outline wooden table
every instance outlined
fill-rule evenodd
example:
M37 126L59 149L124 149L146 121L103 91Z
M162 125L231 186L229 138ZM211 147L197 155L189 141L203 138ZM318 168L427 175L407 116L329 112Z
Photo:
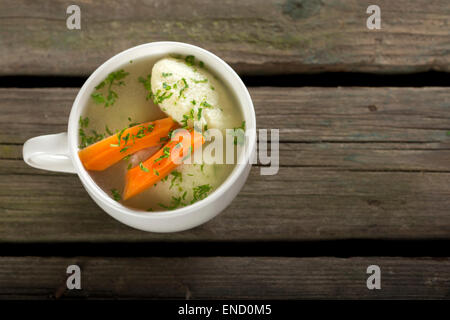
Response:
M107 5L91 1L78 1L82 15L81 30L68 30L65 25L67 1L19 1L5 0L0 5L0 150L0 298L179 298L183 299L250 298L383 298L450 298L450 95L448 77L450 69L450 4L447 0L377 1L382 13L382 30L366 29L366 3L357 0L217 1L109 1ZM171 234L146 233L129 228L112 219L93 203L75 175L46 172L28 167L22 160L22 145L29 137L65 131L72 102L85 78L110 56L135 45L160 40L184 41L204 47L226 60L247 82L256 109L258 128L280 128L280 170L276 176L260 176L260 165L254 166L245 187L229 207L217 218L192 230ZM83 290L67 291L65 285L66 267L71 264L81 265ZM382 290L368 290L366 268L372 264L381 266Z

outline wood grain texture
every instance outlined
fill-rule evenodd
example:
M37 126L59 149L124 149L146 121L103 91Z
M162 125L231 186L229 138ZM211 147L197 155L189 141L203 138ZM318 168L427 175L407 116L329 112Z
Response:
M84 298L97 299L126 299L130 298L151 299L334 299L439 299L450 298L450 259L372 257L368 258L294 258L270 257L152 258L108 258L86 257L62 258L20 257L0 257L0 298L5 299L23 298L32 299L56 299ZM82 272L81 290L66 290L66 268L72 264L80 265ZM367 275L366 268L373 263L381 267L381 290L368 290L366 286Z
M415 143L418 149L419 144L433 143L436 148L448 148L450 141L448 133L450 126L450 93L448 88L431 87L425 88L369 88L365 87L341 88L284 88L263 87L249 89L256 111L258 128L279 128L281 142L350 142L354 143L383 142L405 144ZM58 88L26 89L5 88L0 90L0 144L22 144L29 138L39 135L66 131L69 113L78 90L73 88ZM399 148L414 147L412 145Z
M42 134L65 131L68 114L77 89L0 89L0 242L67 242L86 241L93 242L116 241L275 241L341 239L448 239L450 235L450 137L447 133L450 126L450 94L447 88L250 88L257 114L257 123L260 128L280 128L280 172L274 176L260 176L260 166L253 167L247 184L237 198L223 214L210 222L193 230L169 235L146 233L131 229L111 219L90 200L76 176L42 171L28 167L21 159L21 144L30 137Z
M86 0L77 2L81 9L81 30L67 30L66 25L66 9L69 4L65 1L27 1L7 0L0 3L0 75L88 75L104 61L118 52L139 44L160 40L180 41L198 45L215 53L227 61L241 74L279 74L326 71L389 72L413 72L431 70L450 71L450 50L448 17L450 13L450 3L446 0L393 1L385 0L376 1L381 8L382 30L368 30L366 26L368 3L355 0L273 0L223 1L193 0L188 2L179 0L125 1L114 0L107 3Z
M0 242L7 242L140 241L252 241L350 239L354 238L369 239L448 239L450 227L449 209L450 205L450 173L394 172L366 172L336 171L331 169L282 167L276 176L260 176L259 168L254 167L249 179L239 195L221 215L209 222L192 230L173 234L159 234L136 231L115 221L94 204L90 199L76 176L48 174L2 174L0 184Z

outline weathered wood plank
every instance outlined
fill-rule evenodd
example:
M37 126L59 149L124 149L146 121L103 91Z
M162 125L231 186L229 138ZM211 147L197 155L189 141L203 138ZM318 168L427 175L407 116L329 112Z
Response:
M403 144L397 143L334 143L319 142L315 143L280 143L279 156L280 166L307 167L320 167L337 170L395 171L450 172L450 143L407 143ZM46 174L48 173L27 166L22 159L22 145L0 145L0 174Z
M247 257L177 258L107 258L85 257L67 258L15 257L0 257L0 297L4 299L25 298L45 299L82 297L93 299L125 299L129 298L152 299L299 299L449 299L450 275L450 258L433 259L427 258L393 258L381 257L359 258L315 258ZM66 290L66 267L72 264L78 264L82 270L82 290ZM367 275L366 270L372 263L381 267L381 290L368 290L366 286Z
M308 168L282 167L276 176L260 176L259 168L255 167L240 194L222 214L206 224L189 231L172 234L158 234L136 231L115 221L94 204L82 187L77 177L69 175L39 175L5 174L0 176L0 242L65 242L82 241L86 242L121 241L278 241L305 240L364 239L448 239L450 234L450 173L396 172L367 172L337 171L326 168Z
M67 1L17 1L7 0L0 3L0 75L88 75L106 59L123 50L142 43L164 40L188 42L201 46L219 55L232 65L241 74L276 74L323 71L392 72L411 72L431 70L450 71L450 50L448 17L450 13L450 3L445 0L394 1L384 0L376 1L381 8L382 30L368 30L366 24L368 3L356 0L346 1L341 0L307 1L300 0L240 1L235 0L223 1L194 0L189 2L176 0L157 0L149 2L134 0L125 2L117 0L104 3L89 1L80 2L82 22L80 30L68 30L66 26Z
M257 115L257 124L259 128L280 128L280 141L303 142L399 142L403 143L420 142L429 142L440 143L436 147L448 148L450 123L450 93L448 88L292 88L262 87L264 88L250 88ZM27 89L13 89L0 89L0 143L23 143L29 138L43 134L66 131L69 112L78 89L65 88Z
M0 240L4 242L63 241L161 241L310 240L360 238L371 239L448 238L450 227L450 189L449 156L450 100L447 88L252 88L251 93L254 98L259 128L280 128L280 160L282 167L277 176L259 176L259 168L254 168L247 184L239 196L223 214L209 223L193 230L173 235L148 234L130 229L109 218L88 197L75 176L51 173L29 168L21 161L21 143L32 136L65 130L69 110L77 89L0 89L0 96Z

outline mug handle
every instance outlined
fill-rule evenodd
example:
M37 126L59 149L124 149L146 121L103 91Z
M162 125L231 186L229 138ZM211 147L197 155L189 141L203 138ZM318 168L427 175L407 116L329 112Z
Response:
M23 159L29 166L40 169L51 171L71 173L77 173L70 158L68 146L67 132L40 136L27 140L23 146Z

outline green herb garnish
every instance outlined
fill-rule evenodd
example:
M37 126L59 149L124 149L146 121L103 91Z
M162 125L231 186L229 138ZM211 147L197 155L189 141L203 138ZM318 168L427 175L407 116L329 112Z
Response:
M161 203L157 204L161 207L168 210L173 210L186 205L186 204L181 201L185 199L180 196L181 197L174 197L172 196L171 204L168 206L165 205Z
M180 79L183 81L184 85L184 87L180 90L179 95L180 98L184 90L188 88L189 87L185 78Z
M121 138L123 134L126 129L127 128L123 128L117 135L118 139L118 146L122 145L121 144Z
M191 78L191 80L195 83L204 83L208 82L208 79L206 78L202 80L198 80L194 79Z
M206 101L202 101L200 105L207 108L212 108L213 106L207 102Z
M195 63L195 57L193 55L189 55L185 57L185 61L188 66L193 66Z
M82 116L80 116L79 123L80 127L83 128L87 128L89 124L89 118L87 117L84 118L84 120Z
M169 188L170 190L174 185L174 184L177 180L178 179L181 183L182 181L182 174L180 172L176 171L172 171L171 174L173 177L171 181L171 184Z
M79 148L81 149L101 140L105 137L105 134L101 134L96 132L95 130L91 130L92 135L88 135L85 130L88 127L89 123L89 119L87 116L86 118L80 117L79 122L79 129L80 143Z
M152 99L153 101L154 99L154 95L152 91L151 82L151 74L148 74L146 78L140 77L138 79L139 82L143 84L147 92L146 100Z
M168 93L167 91L162 94L163 95L158 94L160 93L160 90L158 90L155 96L154 103L156 104L160 104L165 100L170 98L173 94L172 92Z
M234 145L237 145L239 142L239 145L242 145L244 142L245 131L246 125L245 121L243 121L240 127L232 129L234 130Z
M164 159L165 158L169 158L170 154L170 148L168 147L164 147L163 151L163 155L162 155L158 158L154 160L155 163Z
M149 172L149 169L148 168L144 166L142 162L140 162L139 165L140 169L145 172Z
M113 135L112 131L109 129L107 125L105 125L105 130L107 134L111 136L112 135Z
M111 189L111 193L113 197L113 198L115 201L119 201L121 200L121 196L118 190L116 189Z
M207 184L203 185L201 185L193 188L193 200L191 201L191 205L192 204L196 202L202 200L207 197L207 196L212 189L211 185Z
M116 101L118 97L118 93L112 90L113 86L121 86L126 83L122 80L130 74L122 69L115 72L111 72L106 78L106 79L99 83L95 88L97 91L107 86L106 96L100 92L95 92L91 94L91 96L96 104L104 104L104 107L108 107L113 105Z

